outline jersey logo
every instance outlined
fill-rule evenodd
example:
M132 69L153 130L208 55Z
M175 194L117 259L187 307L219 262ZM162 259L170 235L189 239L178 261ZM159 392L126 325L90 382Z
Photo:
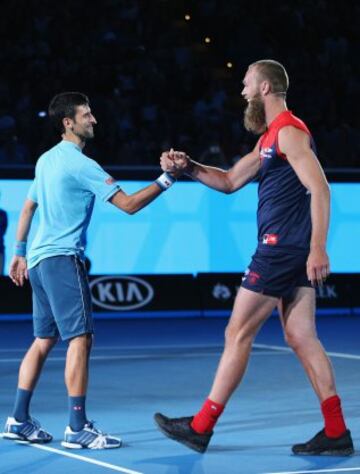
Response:
M269 159L273 158L273 148L267 147L263 148L261 148L260 153L260 158L263 159Z
M253 271L250 271L248 277L249 282L251 285L255 285L260 277L261 276L257 273Z
M278 242L278 235L276 234L264 234L262 241L263 244L268 245L276 245Z
M114 178L110 177L106 179L105 182L106 184L110 185L115 183L116 182Z
M248 280L249 284L254 285L255 285L261 276L261 275L256 272L246 269L246 270L242 279L243 282L247 280Z

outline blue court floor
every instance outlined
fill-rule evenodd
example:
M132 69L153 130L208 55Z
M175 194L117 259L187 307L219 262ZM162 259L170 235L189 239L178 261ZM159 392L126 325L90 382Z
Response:
M218 424L207 454L198 454L164 437L155 428L152 415L159 410L170 416L190 415L197 411L208 393L221 352L226 318L197 319L111 320L97 320L96 337L92 358L87 410L89 418L97 421L100 428L122 438L125 445L121 449L107 451L65 450L60 445L67 420L67 401L63 378L65 345L60 344L50 356L33 399L32 413L54 437L54 442L45 446L26 446L0 439L0 474L39 474L82 473L91 474L116 472L134 474L285 474L360 472L360 316L320 316L318 322L319 334L332 360L347 421L354 438L356 454L350 458L330 457L296 457L291 454L291 444L310 438L323 427L318 402L296 358L285 346L277 317L270 318L257 338L245 379L232 398ZM0 327L0 423L4 423L12 409L19 363L28 343L32 340L31 322L1 322Z

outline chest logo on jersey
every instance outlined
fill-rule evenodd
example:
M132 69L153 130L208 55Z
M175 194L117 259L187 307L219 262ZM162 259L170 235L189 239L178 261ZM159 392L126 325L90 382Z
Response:
M264 234L263 236L262 243L266 245L277 245L278 241L278 235L276 234Z
M260 152L260 156L261 160L266 159L270 159L274 157L274 149L270 147L263 147L265 148L261 148Z

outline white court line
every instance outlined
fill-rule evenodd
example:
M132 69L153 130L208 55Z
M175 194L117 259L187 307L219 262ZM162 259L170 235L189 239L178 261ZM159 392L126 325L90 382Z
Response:
M153 354L153 353L137 355L119 355L107 356L95 355L90 357L90 361L132 360L147 360L152 358L163 359L190 358L194 358L214 356L219 357L220 352L200 353L196 352L194 353L178 354L174 353L162 354ZM0 363L18 363L22 361L22 358L0 358ZM280 353L274 353L274 351L264 351L260 353L255 353L251 356L285 355ZM58 357L48 357L46 362L61 362L65 361L65 353L64 356Z
M41 445L35 444L30 444L26 446L51 452L67 457L93 464L113 470L119 472L127 474L144 474L140 472L132 470L119 466L104 462L91 458L75 454L65 451Z
M269 349L277 351L286 352L293 352L291 348L287 347L281 346L262 344L256 344L258 343L254 344L253 345L254 348L265 349ZM360 360L360 355L350 354L346 353L332 352L326 352L328 356L346 359L356 360Z
M222 352L223 346L222 344L196 344L196 346L187 344L179 344L181 345L164 346L160 345L132 346L124 346L120 345L116 346L98 346L94 345L93 350L95 351L99 351L126 350L162 350L165 352L166 350L194 349L217 349ZM256 343L252 345L254 348L285 352L289 353L293 352L291 348L284 346L261 344ZM354 360L360 360L360 355L336 352L327 352L328 356ZM0 348L0 353L18 352L22 352L26 351L26 348L7 348L9 349ZM62 348L52 348L52 352L60 351L66 353L66 347ZM10 361L19 361L16 359L6 359ZM51 361L55 359L47 359Z
M328 469L312 470L292 471L285 471L266 473L262 473L265 474L304 474L325 473L331 473L352 472L360 472L360 467L354 467L352 468L344 468Z

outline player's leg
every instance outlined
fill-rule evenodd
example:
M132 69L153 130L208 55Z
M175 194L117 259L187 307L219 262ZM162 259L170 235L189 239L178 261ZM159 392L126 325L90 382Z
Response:
M225 333L225 346L210 393L201 410L193 417L169 418L159 413L155 414L155 419L162 432L167 436L180 442L197 451L202 452L206 450L212 435L212 430L223 410L225 405L240 382L246 369L253 340L258 330L277 304L278 298L261 294L241 287L236 298L231 318Z
M262 294L251 291L245 288L240 288L235 301L231 317L225 332L225 344L224 349L209 396L209 399L221 405L225 405L240 382L246 369L253 341L256 334L261 326L275 308L278 301L277 297L266 296Z
M286 341L299 358L320 401L325 424L325 428L309 442L294 446L293 451L297 454L330 454L343 455L352 454L353 450L350 433L346 428L342 412L340 399L336 392L335 379L331 363L317 335L315 320L315 292L313 288L307 287L297 287L290 298L281 300L279 307L280 315Z
M76 256L60 256L47 259L45 271L48 278L48 293L58 329L62 339L69 342L66 360L65 379L68 392L69 418L69 423L65 431L65 438L62 444L64 447L77 449L84 448L96 449L120 447L121 443L119 439L103 434L88 421L86 414L86 394L87 390L89 357L92 343L93 325L91 306L91 296L85 266Z
M321 402L336 394L335 381L331 364L317 335L315 323L315 292L313 288L305 287L301 287L296 289L292 298L287 300L283 298L279 305L281 321L283 327L285 339L288 344L294 351L300 360L320 401Z
M36 337L23 359L19 369L18 386L20 390L32 393L34 390L42 370L43 365L50 351L56 344L59 338L57 337L46 337L42 338ZM22 406L19 399L23 397L17 397L17 402L15 405L15 410L14 417L19 421L24 421L29 418L28 406Z
M86 415L86 411L85 406L89 372L89 363L88 365L92 342L92 334L85 334L72 338L69 342L66 359L65 374L65 379L69 400L69 408L70 416L69 425L73 431L79 432L83 428L88 421Z
M33 322L35 339L26 354L21 364L19 372L17 392L16 393L13 415L7 419L4 432L4 438L34 443L45 443L51 441L52 436L41 428L40 424L30 416L30 403L44 363L49 353L57 342L58 338L58 333L56 325L48 299L42 283L40 264L29 271L30 282L32 287L33 292L32 296L33 302Z

